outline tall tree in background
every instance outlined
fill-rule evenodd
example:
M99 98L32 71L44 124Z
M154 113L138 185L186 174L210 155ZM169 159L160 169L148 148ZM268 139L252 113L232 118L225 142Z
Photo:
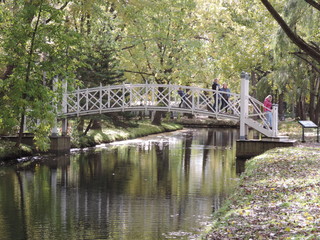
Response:
M278 44L280 46L281 58L278 62L282 67L280 68L281 74L277 74L283 79L287 79L288 84L293 80L293 86L296 105L293 107L296 111L299 118L304 119L307 117L306 111L308 111L309 116L312 121L319 123L320 99L320 50L319 43L320 39L319 32L320 5L316 1L310 0L301 1L293 0L288 1L283 8L283 18L280 14L270 2L265 0L260 0L263 4L277 22L281 28L283 33L290 39L291 43L285 40L280 33ZM290 60L297 63L297 71L292 71L292 64L281 64L288 53L298 58L298 60Z
M124 81L123 72L118 64L120 64L118 56L120 50L117 41L122 35L122 29L118 28L119 21L111 3L106 1L94 0L85 0L77 2L75 0L70 6L70 16L69 18L70 28L82 35L81 43L82 47L78 49L78 61L81 63L76 70L77 79L79 80L82 87L95 87L101 85L110 85L119 83ZM97 128L101 127L100 122L101 116L96 117L92 116L85 131L83 131L85 121L85 117L79 117L79 120L77 129L80 134L86 134L91 127Z
M289 26L286 22L275 9L272 5L268 0L261 0L261 1L273 17L278 23L279 25L290 39L302 52L300 53L299 54L308 56L315 60L319 65L320 63L320 51L319 44L315 42L312 41L308 43L293 29ZM306 0L304 1L313 7L318 11L320 11L320 3L319 5L316 1L310 0ZM295 2L295 4L298 4L297 1L292 1L290 2Z
M123 81L123 72L119 66L119 61L117 56L119 51L116 40L121 37L121 29L117 26L119 24L116 13L112 7L112 4L106 1L94 0L84 0L80 1L75 1L69 4L70 5L69 10L70 15L68 20L70 28L83 36L81 40L82 47L79 49L78 60L81 64L77 69L77 76L83 86L88 87L93 86L95 87L101 83L101 84L105 85L118 83Z
M67 31L65 27L63 11L68 4L61 4L60 1L49 1L45 0L33 1L26 1L18 0L16 1L6 1L0 4L1 12L1 41L0 58L1 66L5 66L1 71L0 115L1 123L0 121L1 129L6 129L10 131L15 131L15 127L19 125L19 139L17 146L20 144L24 127L24 121L25 117L31 120L28 127L33 129L37 146L42 150L48 149L49 141L48 137L50 130L54 123L55 110L54 107L57 98L56 92L52 90L61 86L57 80L55 88L52 80L58 76L66 81L73 78L74 67L72 58L74 41L77 37L74 33Z

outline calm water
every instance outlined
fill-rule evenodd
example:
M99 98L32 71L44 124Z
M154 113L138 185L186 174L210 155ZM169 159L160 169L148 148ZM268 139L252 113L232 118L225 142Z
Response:
M0 239L26 239L30 240L45 239L135 239L139 240L170 239L191 239L211 221L212 213L220 207L225 198L232 190L237 179L235 155L235 141L239 135L236 129L190 129L167 134L156 135L141 139L102 146L95 149L82 152L75 152L69 156L38 160L9 167L0 167Z

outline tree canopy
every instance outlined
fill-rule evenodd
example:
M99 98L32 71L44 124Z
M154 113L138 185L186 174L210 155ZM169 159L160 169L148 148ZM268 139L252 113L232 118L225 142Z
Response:
M89 87L104 84L152 82L190 85L209 87L216 76L223 82L227 82L233 91L239 91L239 75L242 70L251 73L252 93L260 99L271 93L279 104L287 103L288 111L301 118L309 117L317 123L320 110L320 94L319 5L318 1L310 0L269 1L265 0L241 1L227 0L218 1L210 0L138 0L127 1L121 0L90 0L72 1L50 0L8 0L0 2L0 127L1 134L23 133L25 116L29 120L27 128L35 133L39 148L44 149L48 147L48 135L53 125L56 112L55 104L60 101L66 81L69 90L78 86Z

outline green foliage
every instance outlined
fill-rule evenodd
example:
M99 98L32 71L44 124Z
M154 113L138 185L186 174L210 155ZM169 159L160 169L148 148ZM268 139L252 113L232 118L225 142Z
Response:
M1 140L0 141L0 161L12 160L18 158L18 157L27 156L31 155L33 152L30 146L24 145L22 144L19 148L15 148L14 146L15 144L16 143L7 141Z
M83 28L76 30L82 32L82 46L79 50L79 60L82 64L77 70L77 75L78 77L86 87L95 87L100 84L109 85L124 81L123 76L123 70L120 69L118 56L120 49L116 42L116 39L120 38L122 34L119 26L119 21L116 17L116 13L112 10L110 5L104 2L94 1L89 3L88 1L86 6L81 7L76 12L72 11L74 15L73 19L77 19L78 14L80 18L85 18L87 23ZM74 24L78 24L77 20L74 20ZM74 10L78 9L73 5Z
M168 83L211 87L212 79L219 77L222 82L227 82L232 91L239 92L239 75L242 70L252 73L257 77L257 84L251 88L262 99L268 94L286 94L285 99L293 109L296 102L301 99L309 105L313 96L318 96L316 89L319 74L309 66L316 63L309 58L309 63L296 57L297 47L291 43L259 0L248 1L180 0L152 0L114 1L88 0L63 2L56 0L23 1L23 0L0 2L0 132L10 134L18 132L21 118L24 114L29 120L29 130L35 132L40 149L47 148L45 133L50 131L57 109L53 106L61 101L64 82L67 81L69 91L78 85L90 87L102 84L113 84L125 81L133 83L144 82ZM291 0L286 2L280 1L272 1L275 7L293 29L308 42L319 43L319 12L304 1Z
M17 125L24 114L33 124L28 127L34 130L36 143L40 149L45 150L48 146L48 135L52 126L55 113L54 106L58 99L54 89L62 85L62 79L67 81L73 77L75 67L74 63L73 48L79 38L74 32L68 31L63 23L64 16L63 12L56 9L54 4L43 1L32 2L16 1L16 8L10 8L11 0L1 5L2 20L1 24L2 29L1 36L0 64L5 67L3 69L0 94L0 119L2 119L0 128L9 133L14 133L17 129ZM59 75L58 81L55 85L52 80ZM40 120L40 125L35 124Z
M122 66L125 70L126 76L130 81L139 82L174 83L189 83L194 82L197 75L197 65L194 63L202 61L197 56L201 45L199 40L195 38L196 34L195 29L195 17L193 13L196 5L192 0L184 1L175 0L175 1L164 0L158 1L148 1L141 0L126 5L118 4L116 7L122 20L125 24L126 36L123 37L121 44L123 51L121 57Z

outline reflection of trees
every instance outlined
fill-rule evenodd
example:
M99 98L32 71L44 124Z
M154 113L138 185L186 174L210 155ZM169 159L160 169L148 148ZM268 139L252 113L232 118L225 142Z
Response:
M1 173L0 178L0 239L28 239L27 234L26 228L25 211L25 202L24 191L19 171L11 170L7 170L5 174Z
M156 154L157 170L157 185L161 185L165 184L166 186L168 185L167 180L169 180L168 173L169 175L169 148L168 144L162 143L157 143L159 144L154 144Z
M190 166L191 152L191 148L193 139L193 135L192 133L188 133L185 138L184 147L185 152L184 157L184 168L185 178L186 182L188 182L190 170Z
M203 172L205 172L206 166L209 156L210 148L212 147L213 143L213 133L214 129L208 129L208 134L204 144L203 157L203 169L202 167Z
M25 209L25 200L23 184L19 171L15 171L18 180L20 195L20 202L21 216L22 226L21 224L22 232L23 234L25 239L28 239L27 228L27 223L25 217L26 216Z
M29 238L39 239L53 236L57 239L68 239L95 238L110 236L115 239L123 239L128 237L128 233L132 238L139 239L139 234L148 234L159 232L192 224L197 219L186 220L186 216L210 211L210 205L217 209L228 192L228 188L231 178L235 176L230 167L231 161L228 156L233 150L212 147L223 142L218 129L198 130L186 133L183 139L179 137L171 143L166 141L148 142L136 145L128 145L107 149L94 151L73 155L70 161L69 157L45 161L32 165L27 169L20 168L19 181L13 171L9 186L17 189L6 192L11 198L16 198L14 219L9 223L18 222L20 234L24 231L28 231ZM227 136L227 145L234 136L234 131L223 130ZM0 222L7 212L3 210L7 206L11 207L10 203L0 207ZM4 183L0 183L0 199L3 198L2 191ZM37 226L32 223L37 218ZM18 192L24 193L21 199ZM223 165L222 155L226 157ZM21 229L24 224L28 229ZM25 212L24 220L21 211ZM8 239L18 239L12 236ZM193 147L195 143L198 147ZM23 202L24 209L21 208Z
M190 176L190 169L192 148L193 138L193 132L190 132L185 135L183 146L184 152L183 160L184 178L181 178L185 181L182 183L180 183L184 188L181 187L183 191L178 195L180 195L177 200L177 215L178 213L177 220L177 226L181 226L183 223L184 219L184 215L187 211L188 201L189 203L189 198L185 196L190 192L189 186Z

